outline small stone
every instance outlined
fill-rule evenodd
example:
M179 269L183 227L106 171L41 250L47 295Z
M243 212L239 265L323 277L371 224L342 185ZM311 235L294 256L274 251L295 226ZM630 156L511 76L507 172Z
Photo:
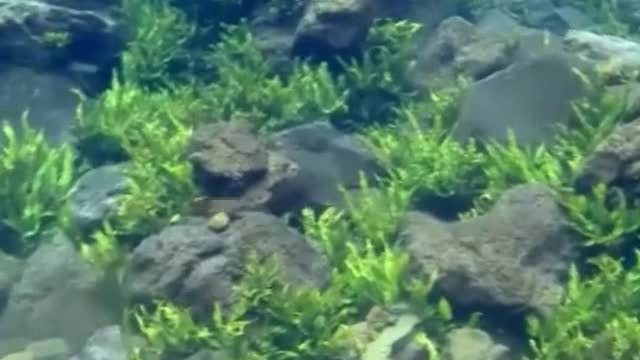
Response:
M228 213L224 212L218 212L213 215L209 218L208 225L209 229L216 232L220 232L225 230L229 226L230 220Z

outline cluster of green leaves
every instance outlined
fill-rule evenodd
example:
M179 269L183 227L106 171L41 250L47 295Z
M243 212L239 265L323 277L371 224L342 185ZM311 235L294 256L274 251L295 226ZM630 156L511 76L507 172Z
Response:
M235 299L230 309L223 309L218 305L214 306L210 320L202 324L194 321L189 311L165 302L159 302L152 313L142 308L133 314L136 324L147 341L145 347L135 350L139 359L146 359L168 354L189 354L201 349L217 350L217 356L222 359L267 359L271 360L308 359L330 359L339 356L345 346L343 326L352 314L347 301L342 300L335 287L325 290L302 286L294 287L281 281L280 270L275 256L262 261L256 256L252 256L246 264L242 280L235 288Z
M139 239L175 219L187 210L196 192L191 175L191 167L186 154L187 145L194 126L199 123L204 108L198 98L197 88L172 76L171 67L173 62L185 60L184 44L193 32L192 27L180 11L170 6L167 0L146 1L124 0L123 5L135 31L123 56L123 65L120 72L114 74L111 86L96 99L89 99L80 94L82 101L77 110L75 131L80 144L89 144L79 149L91 164L99 165L104 160L126 161L123 171L128 180L126 191L119 197L117 210L108 216L101 228L80 242L81 251L87 260L110 275L121 271L127 246L121 243L122 239ZM114 159L107 158L115 153Z
M381 162L402 184L404 188L414 191L418 196L448 196L456 194L466 194L472 196L484 188L480 172L486 160L478 147L473 141L463 144L451 137L451 120L455 115L458 102L460 87L454 91L446 90L432 92L427 101L419 100L408 102L397 110L397 122L391 126L373 127L367 132L365 138L376 156Z
M151 0L147 1L133 0L121 0L121 8L132 31L129 35L130 40L125 51L122 55L122 76L128 81L146 87L154 87L172 85L174 81L170 79L174 74L171 69L178 65L189 67L191 61L190 56L185 46L194 35L196 29L183 12L170 5L168 0Z
M550 316L544 320L533 317L529 319L529 332L534 338L531 342L534 360L557 360L570 359L583 360L608 359L623 360L636 358L640 347L640 324L637 319L640 314L640 297L638 291L640 287L640 268L637 263L632 268L626 269L615 259L605 256L593 260L598 270L598 275L590 279L583 279L573 267L562 305Z
M55 146L48 143L41 131L29 126L26 113L21 120L22 126L16 129L7 121L2 124L0 139L0 216L4 229L1 248L24 255L36 248L39 240L60 226L66 226L68 218L67 200L72 191L75 179L74 156L71 147L65 144ZM11 239L12 232L16 238Z
M220 42L215 45L210 56L210 62L216 64L217 80L203 91L211 116L218 120L229 120L235 117L247 118L259 128L267 130L275 130L325 116L344 107L343 93L336 85L325 64L314 66L301 62L295 62L289 74L285 76L274 74L265 55L259 49L254 38L246 24L226 26Z
M416 94L416 90L409 78L414 64L416 37L421 27L418 23L407 21L397 21L389 19L379 19L372 26L363 47L364 51L362 59L347 61L343 62L345 73L339 80L342 87L346 89L346 106L340 109L332 114L332 122L336 125L343 128L362 128L375 123L384 123L393 119L393 109Z

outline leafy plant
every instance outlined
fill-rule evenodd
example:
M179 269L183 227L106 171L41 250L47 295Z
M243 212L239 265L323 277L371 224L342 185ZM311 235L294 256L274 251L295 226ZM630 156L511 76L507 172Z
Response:
M486 159L472 140L464 145L450 136L451 109L454 105L457 98L447 93L433 92L427 102L415 100L398 109L398 120L394 125L385 127L372 127L366 134L366 138L376 156L390 173L400 181L405 189L410 189L421 195L430 196L447 196L455 194L474 194L483 188L481 170ZM423 121L419 121L419 115L427 114L428 118Z
M196 325L188 310L161 302L154 312L142 310L135 313L135 321L148 342L147 353L152 349L156 355L170 351L174 353L188 353L197 349L208 348L218 350L230 359L328 359L341 355L344 340L337 336L342 325L351 315L350 304L332 290L325 291L307 287L294 287L281 282L276 257L261 261L253 254L245 268L245 274L235 290L235 301L230 309L224 310L215 305L210 323Z
M627 203L626 197L620 189L599 184L589 194L579 194L571 193L563 197L563 203L571 219L571 224L584 238L583 244L588 246L597 245L613 245L623 240L625 235L636 233L640 226L640 209Z
M105 221L102 228L92 234L92 242L80 242L80 253L84 259L92 265L98 270L102 272L104 276L109 277L113 276L117 284L121 284L123 279L127 255L127 248L120 243L117 233L109 223Z
M126 50L122 55L122 75L125 81L145 87L154 87L170 85L175 83L172 79L172 66L178 63L189 65L189 54L185 46L189 39L194 35L195 27L180 10L170 5L169 0L151 0L147 1L131 0L121 0L122 10L133 30Z
M73 189L75 178L74 157L71 147L65 144L54 146L49 144L41 131L35 129L29 125L26 112L21 120L21 126L17 131L7 122L3 123L0 139L0 219L4 225L17 234L17 244L3 244L20 253L28 253L36 247L38 239L60 226L64 227L68 220L67 201Z
M346 72L340 79L341 86L347 89L346 108L340 108L332 114L332 121L336 126L348 129L365 127L373 123L384 123L390 120L393 114L393 109L403 101L416 94L414 87L409 79L409 75L412 68L416 33L421 29L419 24L407 21L396 21L388 19L378 19L371 28L364 46L364 52L361 60L342 61Z
M294 63L293 68L288 76L277 75L272 72L264 55L257 47L254 39L246 24L226 26L220 42L214 46L210 59L216 66L218 76L217 81L210 85L205 92L208 106L214 118L224 120L240 117L246 118L264 130L274 130L325 116L343 107L343 94L335 84L325 64L314 66L298 61Z
M639 308L638 283L639 279L637 262L631 269L624 269L618 261L609 257L604 256L593 260L598 269L597 275L590 279L582 279L574 266L570 274L570 278L562 304L557 310L544 319L533 317L529 319L529 332L532 337L531 344L533 359L540 360L574 359L578 360L605 359L632 359L637 352L639 342L637 320Z

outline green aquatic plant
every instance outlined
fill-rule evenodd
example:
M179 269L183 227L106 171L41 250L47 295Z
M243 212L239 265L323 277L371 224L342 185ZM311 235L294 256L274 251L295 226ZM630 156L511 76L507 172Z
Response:
M81 241L79 245L79 250L82 257L97 270L101 272L106 277L113 277L118 285L122 283L127 257L127 248L119 241L117 231L106 221L103 226L92 234L90 241Z
M337 109L332 115L332 122L340 127L349 129L365 127L374 123L385 123L391 120L393 116L393 109L416 93L415 88L409 78L414 61L416 36L421 27L419 24L405 20L399 21L388 19L378 19L373 25L365 42L362 59L356 60L343 61L345 72L340 81L342 87L346 89L346 107Z
M52 145L46 139L42 131L37 130L28 123L28 115L25 113L21 120L21 126L16 129L8 122L3 122L0 134L0 219L5 227L17 235L16 244L2 244L19 253L27 253L37 247L39 239L60 227L64 228L68 221L68 205L67 201L73 190L75 179L74 155L70 146L66 144ZM9 240L10 233L5 233L5 241Z
M195 33L195 26L189 21L184 13L171 5L169 0L150 0L146 1L134 0L121 0L121 7L132 30L126 50L122 55L122 75L125 81L145 87L154 87L170 85L174 83L172 79L176 74L172 73L172 68L178 63L189 67L190 55L185 45Z
M528 321L528 331L532 338L530 343L532 352L530 359L541 360L574 359L579 360L612 359L623 360L635 358L640 347L640 340L637 316L640 309L639 282L640 278L636 251L636 264L626 270L620 262L604 255L592 261L599 271L590 279L579 275L575 266L571 270L569 280L562 303L555 311L544 318L530 317Z
M170 353L187 354L196 350L206 348L219 351L229 359L271 359L278 360L301 359L326 359L341 355L344 348L341 328L351 315L350 303L333 292L338 288L332 288L325 291L300 285L293 287L282 282L277 258L261 259L253 255L246 264L242 280L235 288L235 300L230 309L223 309L217 305L213 308L211 320L202 324L195 321L188 310L165 302L158 303L154 312L141 308L134 313L135 323L149 344L143 349L138 349L138 354L151 353L158 355Z
M310 65L301 61L295 61L289 75L278 75L272 72L266 57L257 46L254 38L246 24L225 26L220 42L215 45L210 56L210 62L215 65L217 72L217 80L203 91L212 117L223 120L241 117L248 119L259 128L266 130L275 130L325 116L343 107L343 93L335 84L325 64Z
M186 155L186 150L192 131L190 126L182 124L179 119L171 119L169 124L162 123L167 119L154 119L140 125L136 130L138 141L129 151L131 159L124 169L124 173L129 180L126 192L121 195L118 210L113 220L119 231L124 231L130 234L147 234L174 220L188 210L192 200L196 194L196 188L192 180L192 169Z
M571 193L563 196L563 203L571 220L571 224L584 239L583 244L588 246L597 245L614 245L623 240L626 235L637 233L640 228L640 208L633 204L628 204L625 194L620 189L599 184L587 194L579 194Z
M472 140L464 144L450 136L452 110L458 98L448 93L433 92L428 101L413 101L399 108L397 122L391 126L381 127L373 127L366 132L366 140L373 152L389 172L398 178L404 188L409 189L420 195L429 196L448 196L456 194L474 194L483 188L482 179L480 170L486 159ZM427 119L419 120L425 114L429 115Z

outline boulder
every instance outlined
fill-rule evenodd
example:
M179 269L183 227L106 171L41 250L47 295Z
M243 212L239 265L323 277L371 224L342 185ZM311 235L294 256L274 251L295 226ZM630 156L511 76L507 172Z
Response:
M197 317L210 317L213 304L218 303L225 307L233 303L233 285L241 278L244 265L249 252L254 252L260 259L275 255L281 264L282 279L292 284L303 284L307 286L323 286L328 280L329 273L327 261L315 246L303 236L290 228L280 218L265 213L247 212L238 214L223 232L209 230L207 218L187 218L183 222L169 226L160 232L145 239L134 250L131 256L124 282L129 304L148 304L155 299L165 299L192 309Z
M424 213L410 212L402 228L401 243L408 252L417 271L428 274L437 269L439 276L436 287L454 305L481 311L497 311L502 319L523 311L533 311L546 314L560 302L565 280L571 264L576 258L575 243L568 221L551 191L542 184L518 185L505 193L490 211L483 215L467 220L451 223L444 223Z

